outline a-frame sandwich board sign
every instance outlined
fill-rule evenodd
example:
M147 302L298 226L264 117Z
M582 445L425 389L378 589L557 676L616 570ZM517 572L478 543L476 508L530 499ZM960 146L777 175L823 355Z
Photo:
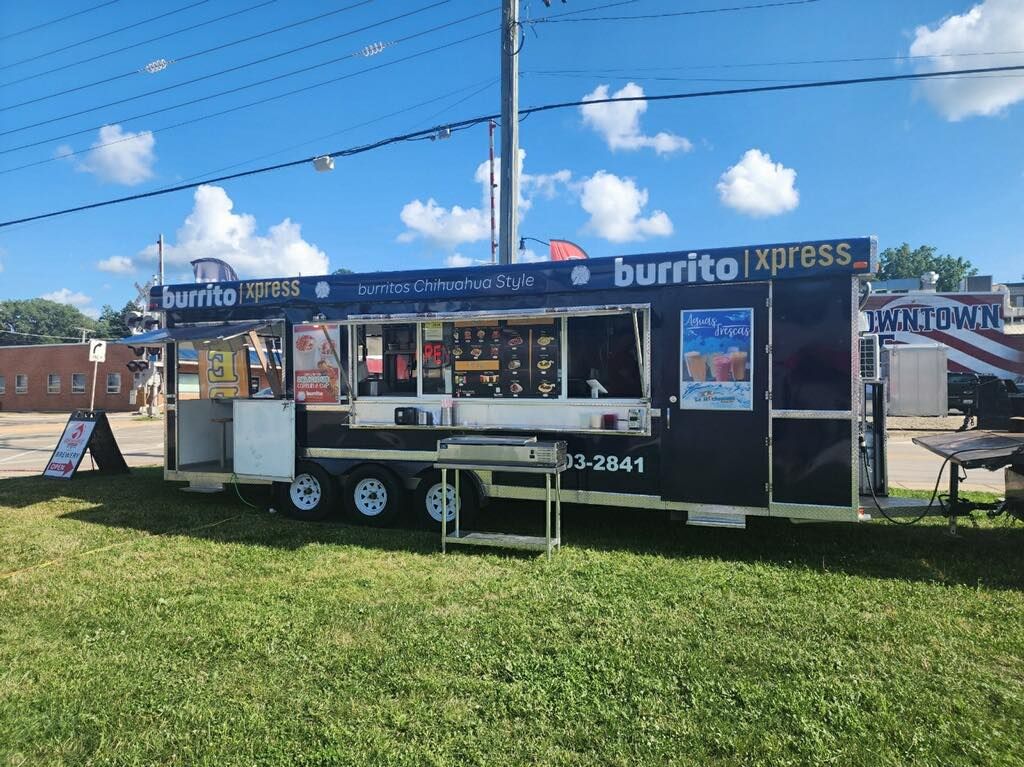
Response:
M53 478L68 479L73 477L85 455L87 448L91 454L99 472L103 474L129 473L129 469L117 444L105 412L101 410L95 411L79 410L72 413L59 441L42 475Z

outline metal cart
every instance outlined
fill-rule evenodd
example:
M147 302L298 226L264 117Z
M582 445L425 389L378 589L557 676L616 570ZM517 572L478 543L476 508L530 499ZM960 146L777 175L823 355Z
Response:
M438 441L438 461L433 465L441 471L442 497L441 546L444 554L449 543L541 551L550 559L553 549L561 549L561 475L568 467L566 453L567 443L563 441L538 442L536 437L495 437L466 435ZM543 474L545 478L545 533L544 537L492 532L465 531L461 529L460 510L460 470L491 471ZM452 534L448 534L448 512L447 473L450 469L455 472L455 528ZM554 488L555 531L552 537L552 483Z

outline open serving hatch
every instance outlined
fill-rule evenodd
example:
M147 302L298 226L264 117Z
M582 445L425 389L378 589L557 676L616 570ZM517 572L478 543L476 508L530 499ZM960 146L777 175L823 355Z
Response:
M295 402L286 398L283 354L284 322L280 320L255 321L189 325L160 329L118 340L134 346L167 344L167 444L165 473L169 479L216 481L236 477L251 481L291 481L294 476L295 452Z

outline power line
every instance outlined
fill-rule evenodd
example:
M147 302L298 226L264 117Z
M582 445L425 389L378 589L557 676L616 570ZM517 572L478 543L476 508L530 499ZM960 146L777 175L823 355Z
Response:
M230 18L247 13L277 2L277 0L265 0L257 4L207 20L166 32L156 36L112 50L72 62L4 83L0 83L0 88L5 88L61 71L88 63L151 43L165 40L173 36L187 32ZM131 72L98 82L61 92L56 95L104 83L127 76L137 74L139 70L132 70Z
M360 2L245 37L180 56L167 61L166 66L176 64L283 31L294 28L372 3L375 0L360 0ZM274 59L333 41L362 30L360 29L303 46L191 80L140 94L136 96L67 115L25 127L32 127L49 122L53 122L169 90ZM0 112L35 103L117 80L145 73L145 68L137 68L124 73L89 83L77 86L0 108Z
M441 112L447 111L489 88L495 84L496 78L489 78L485 81L479 81L432 98L346 127L253 157L208 171L188 177L183 181L187 181L239 167L336 136L416 110L470 90L473 90L469 95L445 107ZM434 113L423 119L429 120L435 117L440 113Z
M723 96L778 92L892 82L926 80L949 75L969 75L999 72L1024 72L1024 65L957 70L937 73L916 73L742 88L692 92L557 102L519 110L520 117L544 112L604 103L639 102L662 102ZM61 210L0 222L0 228L123 203L160 196L197 187L261 174L312 163L314 156L203 180L77 206ZM332 158L353 156L394 144L422 138L445 128L453 133L498 118L500 114L490 114L381 139L371 143L335 151L328 154Z
M148 131L152 135L256 106L329 85L388 67L474 40L493 33L492 28L488 30L386 62L278 94L242 104L216 112L202 115ZM133 135L112 141L97 144L89 148L68 152L52 157L1 170L0 175L60 160L127 141L134 140L138 137ZM26 147L17 147L12 149L0 150L1 155ZM176 108L172 107L167 109L156 110L152 114ZM42 141L27 145L31 147L48 141ZM212 97L205 97L188 103L205 100Z
M768 9L789 6L806 5L816 3L820 0L781 0L774 2L716 8L622 16L579 17L577 11L543 17L526 22L532 25L536 25L548 23L562 23L641 20L650 20L743 11L747 10ZM616 3L611 5L630 4L628 3ZM575 18L562 18L571 15ZM591 11L596 9L585 9Z
M0 333L12 335L42 338L52 338L60 340L68 340L81 341L81 336L72 337L68 337L51 334L37 333L22 332L10 330L0 329ZM94 331L88 331L91 333Z
M337 40L390 21L386 21L338 34L328 38L304 45L191 79L113 101L15 128L0 132L0 136L6 135L57 122L172 90L273 60ZM227 45L215 47L167 62L176 63L200 55L222 49ZM348 11L374 2L374 0L360 0L344 7L340 11ZM29 101L2 108L9 109L34 102ZM434 5L452 1L450 0L437 0ZM124 74L110 79L120 79L128 74ZM135 69L129 74L136 74L140 71ZM90 85L101 84L102 81Z
M0 66L0 71L34 61L56 53L60 53L73 48L141 26L182 12L206 3L211 0L197 0L197 1L170 11L97 35L47 51L19 61Z
M108 0L97 5L45 22L40 23L30 27L0 36L0 41L5 40L31 32L88 13L119 2L119 0Z
M573 73L597 75L601 73L620 72L633 72L687 71L694 70L746 68L844 63L894 62L941 58L1016 55L1024 55L1024 50L1012 50L1010 51L981 51L919 55L857 57L824 59L791 60L760 62L728 63L656 67L626 67L610 68L602 67L583 69L546 69L530 70L522 74L560 74Z
M493 12L489 9L423 31L402 37L384 44L379 48L368 46L356 51L324 61L257 81L136 115L104 121L102 124L33 142L0 150L0 155L91 132L109 124L119 124L165 112L256 87L337 63L350 58L375 55L385 48L471 20ZM102 105L0 132L1 137L142 98L171 90L272 60L346 37L421 13L431 10L453 0L436 0L430 4L414 10L315 42L212 73ZM348 8L366 4L374 0L361 0Z

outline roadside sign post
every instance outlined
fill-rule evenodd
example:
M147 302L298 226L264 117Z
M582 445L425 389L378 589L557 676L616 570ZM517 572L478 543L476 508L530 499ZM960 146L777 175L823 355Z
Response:
M94 362L94 371L90 404L90 411L95 410L95 398L96 382L98 370L98 363L105 362L107 342L102 340L89 340L89 361Z

